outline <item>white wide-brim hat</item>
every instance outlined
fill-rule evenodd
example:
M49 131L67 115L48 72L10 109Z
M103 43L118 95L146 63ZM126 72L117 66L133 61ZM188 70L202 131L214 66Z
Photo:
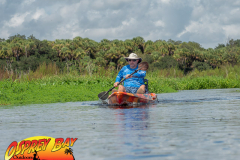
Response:
M132 53L128 56L130 57L123 57L127 60L125 61L128 61L128 59L135 59L140 61L138 62L139 64L142 60L142 58L138 57L137 54L133 53Z

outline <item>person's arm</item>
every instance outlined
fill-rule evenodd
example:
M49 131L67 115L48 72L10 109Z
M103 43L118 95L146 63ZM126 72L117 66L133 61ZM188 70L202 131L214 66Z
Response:
M132 76L135 76L133 77L144 78L146 75L146 71L140 70Z
M123 78L124 66L119 72L117 76L115 81L114 86L117 87L119 83L122 79Z
M125 69L124 68L126 67L123 67L119 72L116 78L115 82L120 82L121 81L123 77L123 73Z

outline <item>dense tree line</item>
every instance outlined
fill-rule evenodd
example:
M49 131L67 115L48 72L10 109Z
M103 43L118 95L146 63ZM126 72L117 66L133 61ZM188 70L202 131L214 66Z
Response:
M240 40L235 40L231 39L227 44L220 44L214 49L211 48L207 49L202 48L201 45L195 42L186 42L170 40L166 41L162 40L152 41L150 40L146 41L141 37L136 37L132 39L128 39L124 41L120 40L111 40L104 39L99 42L97 42L88 38L76 37L72 39L65 39L52 41L44 40L38 40L33 35L27 36L18 34L10 37L6 40L4 39L0 39L0 65L2 69L9 69L19 71L36 70L41 63L55 63L62 70L66 69L68 71L73 69L82 72L95 72L99 67L119 69L127 63L123 57L129 56L128 55L133 52L144 58L142 60L149 62L152 69L160 69L172 67L178 67L186 72L195 68L201 70L215 68L228 64L235 65L240 62Z

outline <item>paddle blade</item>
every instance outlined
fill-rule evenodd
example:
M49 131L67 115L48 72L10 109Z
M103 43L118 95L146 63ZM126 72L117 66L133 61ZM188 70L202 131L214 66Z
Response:
M141 62L138 66L140 67L138 68L142 68L139 70L147 71L149 67L148 62Z
M109 95L108 96L108 92L102 92L98 94L98 98L102 100L106 100L107 99Z

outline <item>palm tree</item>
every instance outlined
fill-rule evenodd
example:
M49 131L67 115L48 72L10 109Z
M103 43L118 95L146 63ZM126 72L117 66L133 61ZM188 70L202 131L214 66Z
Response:
M0 50L0 57L8 59L9 58L12 56L13 56L13 54L11 48L10 48L6 46L1 49L3 50Z
M72 58L76 59L81 58L83 58L85 55L86 57L86 55L85 51L81 48L78 48L74 50L72 56Z
M24 41L23 45L24 47L26 58L28 55L28 53L29 51L35 49L33 48L37 48L36 47L35 43L31 40L26 40L28 41Z
M125 47L128 51L129 52L131 53L133 50L133 48L134 44L132 40L128 39L124 41L124 45Z
M12 43L10 46L12 50L13 54L14 52L14 56L15 56L17 61L19 61L19 56L21 51L21 47L19 43Z
M154 46L150 45L149 45L145 48L144 53L149 54L150 54L155 50Z
M153 54L151 54L155 62L158 60L160 60L158 59L162 56L161 55L159 52L155 51L153 52L151 53Z
M168 55L170 56L174 54L175 47L172 43L168 43Z
M97 42L94 41L87 38L84 38L83 41L83 47L82 47L89 56L90 57L94 57L96 52L98 48Z
M144 38L143 38L139 36L132 39L132 40L134 44L134 46L138 47L138 49L140 49L143 54L144 52L144 45L145 41Z
M153 41L149 40L148 41L144 43L143 47L144 51L143 53L145 53L145 48L148 46L153 45Z
M101 40L101 42L99 43L99 47L101 51L102 50L105 51L110 49L111 45L111 42L109 40L105 39Z
M66 58L67 60L71 58L71 50L67 47L63 47L61 50L61 52L62 58Z
M73 151L70 147L69 149L65 149L65 152L64 153L68 155L68 154L72 155L74 160L75 160L74 156L73 155Z
M126 61L124 57L122 57L118 60L117 65L117 71L121 68L126 65Z
M97 57L95 61L95 64L100 67L105 67L106 63L106 62L103 57Z
M15 56L17 61L19 61L19 57L23 54L24 48L24 44L23 46L24 40L18 37L17 37L15 38L10 42L10 46L12 50L13 54L14 52L14 56Z
M81 47L82 49L83 45L83 38L82 38L78 36L77 38L76 36L73 40L73 44L75 48Z
M69 58L70 56L72 61L75 56L75 53L77 52L74 52L77 47L75 46L73 41L69 39L64 40L66 41L66 45L65 46L70 50L70 54Z
M56 40L52 47L52 49L55 49L57 51L58 55L58 56L61 60L62 62L62 59L61 50L64 46L65 45L58 40Z

